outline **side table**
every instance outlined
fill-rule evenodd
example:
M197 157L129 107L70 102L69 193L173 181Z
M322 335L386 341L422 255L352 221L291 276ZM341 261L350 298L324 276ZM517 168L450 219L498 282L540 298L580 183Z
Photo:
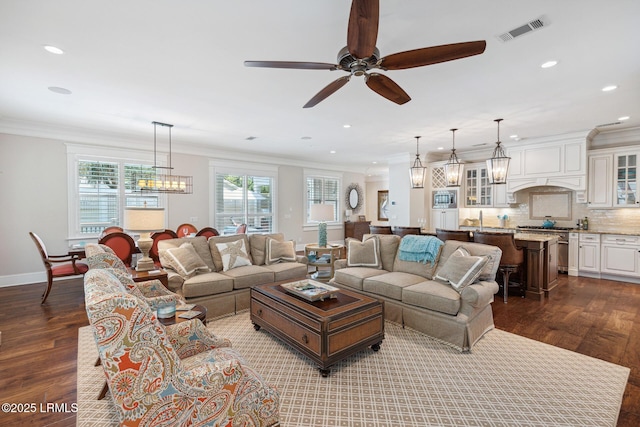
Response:
M344 245L334 245L320 246L316 243L314 243L305 245L305 256L309 260L308 265L315 267L315 272L312 276L313 280L327 281L333 278L335 269L334 266L335 260L341 257ZM324 253L329 255L327 262L317 262ZM309 255L313 253L315 254L315 260L309 259ZM323 267L328 269L322 269Z
M131 276L133 281L137 283L155 279L158 279L168 290L168 273L163 269L159 269L147 271L138 271L133 268L129 267L128 271Z
M157 318L163 325L167 326L191 320L191 319L180 318L179 315L186 312L184 311L176 311L175 316L170 318ZM206 307L200 305L196 305L192 310L201 312L194 318L200 319L202 323L206 326L206 319L207 311Z

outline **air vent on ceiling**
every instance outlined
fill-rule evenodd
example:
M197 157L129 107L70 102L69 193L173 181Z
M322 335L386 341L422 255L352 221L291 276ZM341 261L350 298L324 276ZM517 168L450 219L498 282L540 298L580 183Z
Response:
M596 126L598 128L612 126L621 124L621 122L619 121L615 122L608 123L602 124L600 124Z
M523 35L542 28L547 26L550 24L547 18L543 16L538 18L527 23L519 27L502 34L496 36L500 41L505 42L512 40Z
M258 137L252 136L248 136L250 137L245 138L246 140L251 141L256 139Z

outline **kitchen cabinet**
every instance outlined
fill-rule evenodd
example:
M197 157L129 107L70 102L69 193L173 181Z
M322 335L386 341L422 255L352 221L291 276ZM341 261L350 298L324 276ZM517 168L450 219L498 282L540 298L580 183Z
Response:
M558 246L559 244L557 240L549 241L546 247L547 251L548 264L547 265L547 283L552 284L557 282L558 276Z
M455 230L459 228L459 214L458 209L432 209L431 214L431 229L433 230L438 229Z
M578 276L579 266L579 233L572 232L569 235L568 266L568 276Z
M637 277L640 278L640 236L612 235L603 235L601 243L601 267L600 272L604 274L608 274Z
M612 207L613 201L613 195L612 191L613 185L613 169L612 171L613 158L613 154L603 154L589 156L588 192L587 204L589 208L608 208Z
M583 273L594 273L599 275L600 271L600 234L581 233L579 239L579 274L583 276Z
M489 182L489 177L487 171L486 165L465 165L464 176L465 176L464 185L464 193L465 197L464 202L466 207L493 207L493 186Z
M638 157L640 154L636 152L630 153L618 153L614 155L615 161L615 178L615 191L613 205L615 207L640 207L640 202L638 199L638 190L637 186L638 182L637 175L638 163Z

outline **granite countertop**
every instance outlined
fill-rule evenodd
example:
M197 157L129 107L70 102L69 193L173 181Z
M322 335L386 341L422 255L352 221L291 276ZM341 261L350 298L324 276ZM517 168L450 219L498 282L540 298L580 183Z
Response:
M614 230L616 231L608 230L591 230L593 229L586 230L575 229L571 230L568 230L572 233L595 234L600 234L619 235L640 236L640 232L636 231L628 231Z
M514 234L515 241L516 240L539 241L550 241L557 240L560 238L556 235L551 234L531 233L523 233L519 232Z

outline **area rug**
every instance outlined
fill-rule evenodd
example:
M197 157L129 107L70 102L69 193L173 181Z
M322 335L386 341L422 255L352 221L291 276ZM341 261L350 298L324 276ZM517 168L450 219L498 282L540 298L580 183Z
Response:
M389 322L385 323L385 339L378 353L367 349L333 366L329 378L321 377L316 366L306 357L263 330L254 331L247 312L210 322L209 326L217 335L229 338L249 364L281 391L281 423L283 427L326 426L372 427L411 426L615 426L630 369L498 330L489 331L470 353L461 353L417 332ZM93 367L98 352L88 326L79 330L77 426L118 426L117 416L109 397L102 401L95 400L103 384L104 375L100 367Z

